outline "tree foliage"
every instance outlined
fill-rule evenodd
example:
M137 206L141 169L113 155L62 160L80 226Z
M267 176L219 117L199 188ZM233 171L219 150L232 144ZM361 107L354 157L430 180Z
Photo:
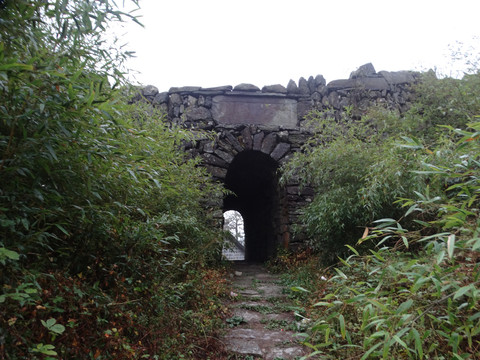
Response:
M221 189L210 181L196 159L188 159L180 147L183 141L192 140L186 132L166 122L162 114L141 105L126 105L129 90L122 76L122 62L129 54L110 44L103 35L111 22L135 18L118 10L112 0L80 1L6 0L0 7L0 218L1 307L0 354L8 359L37 358L166 358L185 356L194 357L194 351L202 352L202 346L195 346L200 331L204 336L218 327L213 313L220 311L217 295L222 292L223 283L218 272L206 269L205 265L214 261L221 246L221 233L216 233L209 217L208 200L221 194Z

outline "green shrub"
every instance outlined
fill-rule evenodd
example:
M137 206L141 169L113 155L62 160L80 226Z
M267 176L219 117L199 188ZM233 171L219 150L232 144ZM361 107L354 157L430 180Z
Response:
M334 359L348 357L363 359L377 358L388 359L408 358L413 359L475 359L480 349L479 269L480 229L478 202L480 165L479 160L479 145L480 123L473 123L468 130L455 130L450 127L449 137L457 142L449 163L440 167L432 164L444 145L440 145L433 151L425 151L424 147L414 151L424 164L416 170L422 175L433 179L432 184L448 183L452 178L456 181L448 187L435 190L444 192L444 196L430 196L429 184L412 199L401 200L408 216L413 217L419 228L410 232L394 219L384 219L376 221L377 226L359 242L374 241L376 248L370 250L370 254L361 256L357 250L350 246L351 254L333 273L329 280L327 291L318 298L310 314L313 321L307 335L306 344L312 348L312 354ZM435 214L427 216L431 221L424 221L424 212Z
M409 171L418 162L415 158L407 154L404 149L393 146L393 140L387 135L400 120L396 115L383 111L371 112L370 116L357 120L352 119L348 110L338 122L318 112L310 113L310 119L314 133L311 140L293 158L283 169L283 181L299 181L301 186L309 185L314 187L316 195L311 204L306 207L302 216L300 231L306 232L308 245L315 250L322 252L324 261L328 264L337 261L337 257L345 250L344 244L352 244L362 235L364 228L376 218L397 212L399 207L392 204L397 197L412 193L419 185L417 176ZM384 121L388 117L389 123Z

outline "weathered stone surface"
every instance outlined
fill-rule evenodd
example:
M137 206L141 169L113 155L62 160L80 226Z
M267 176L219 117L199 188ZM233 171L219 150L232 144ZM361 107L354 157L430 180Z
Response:
M243 141L243 142L245 149L249 150L253 148L253 141L252 134L249 127L247 125L241 133L241 138Z
M375 68L374 67L372 63L368 63L361 66L355 71L353 71L350 75L350 79L354 79L358 78L371 76L376 74Z
M313 100L307 100L303 101L299 101L297 105L297 110L299 118L303 118L312 110L313 106L314 105Z
M307 95L310 94L310 89L309 89L307 80L305 78L301 77L299 80L298 89L299 87L299 93L303 95Z
M203 107L190 107L185 110L185 113L187 120L195 121L200 120L206 120L212 118L210 110L207 109Z
M147 97L149 96L153 97L154 96L159 92L158 88L152 85L148 85L142 89L142 92L143 96Z
M253 137L253 150L261 150L261 146L263 141L263 139L265 135L263 132L262 132L255 134Z
M329 91L334 91L342 89L342 90L349 89L353 89L357 86L357 81L353 79L338 79L340 80L335 80L328 83L327 88L328 86Z
M244 150L242 146L236 137L231 134L232 133L227 131L224 134L227 140L233 147L236 151L240 152Z
M386 71L380 71L379 74L384 77L387 82L392 85L411 83L415 83L415 78L413 74L411 72L407 71L390 72Z
M206 164L215 166L219 167L228 168L228 163L224 160L212 154L208 153L204 154L202 156Z
M281 143L277 144L274 150L270 154L273 159L278 161L279 160L285 155L288 153L291 147L291 145L287 143Z
M185 93L197 91L201 89L201 87L195 86L185 86L183 87L171 87L169 91L169 93Z
M169 94L168 92L164 92L160 93L157 93L154 97L152 101L152 104L156 105L157 104L161 104L166 103L168 102Z
M227 169L219 167L214 166L206 165L207 171L214 177L220 179L225 179L225 178L227 174Z
M326 81L323 75L317 75L315 78L315 83L317 87L320 86L324 86L326 85Z
M287 90L283 85L277 84L273 85L264 86L262 89L262 92L265 93L275 93L286 94L287 92Z
M340 97L336 91L332 91L328 96L329 97L324 97L322 100L323 104L328 107L332 107L335 109L339 109L340 107Z
M234 88L230 85L225 85L227 86L221 86L213 87L203 88L203 87L199 90L204 91L230 91Z
M183 101L181 96L179 94L175 93L170 95L170 104L173 106L181 105Z
M234 87L233 91L238 91L255 92L260 91L259 87L255 86L256 85L246 83L242 83Z
M287 87L287 93L296 94L300 93L297 85L292 79L290 80L289 81Z
M212 115L214 120L221 124L248 124L271 125L279 125L287 128L296 126L297 120L297 114L296 101L291 99L264 97L266 98L257 98L241 96L217 96L213 98L212 109Z
M311 94L316 91L317 83L316 85L315 80L311 75L308 79L307 84L308 82L309 93Z
M264 138L261 147L261 151L266 154L270 154L274 148L277 142L277 137L276 133L270 133Z
M386 80L382 77L364 77L358 79L358 83L357 88L369 90L376 90L380 91L389 89L389 86Z
M198 99L196 97L189 95L188 95L184 101L184 105L188 106L189 107L196 106L198 102Z
M320 102L322 99L322 95L318 92L314 91L316 92L313 92L311 96L312 100L314 100L316 102Z
M194 95L201 96L213 96L222 95L229 92L215 90L201 90L197 91L191 93Z
M218 149L213 152L217 155L217 156L229 163L231 163L233 160L234 156L230 153L228 153L224 151Z

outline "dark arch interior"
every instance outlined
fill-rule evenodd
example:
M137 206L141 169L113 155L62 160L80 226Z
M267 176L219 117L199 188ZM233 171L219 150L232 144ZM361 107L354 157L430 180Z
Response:
M245 151L237 154L229 167L225 181L227 189L231 190L234 194L228 195L224 200L224 210L237 210L244 217L245 235L245 260L251 262L263 262L275 254L276 247L275 216L278 205L278 199L277 162L267 155L259 151Z

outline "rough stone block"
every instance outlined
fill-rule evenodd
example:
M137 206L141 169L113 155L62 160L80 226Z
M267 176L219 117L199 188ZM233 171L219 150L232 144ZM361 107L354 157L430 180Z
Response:
M262 132L255 134L253 137L253 150L260 150L262 145L263 139L265 135L263 132Z
M265 93L275 93L286 94L287 92L287 90L283 85L277 84L273 85L264 86L262 89L262 92Z
M266 154L270 154L274 148L277 143L277 135L274 133L270 133L264 138L261 147L261 151Z
M224 168L228 168L228 163L224 160L212 154L206 153L202 155L202 156L206 164Z
M173 106L181 105L183 101L181 96L179 94L175 93L170 95L170 104Z
M357 79L358 83L357 88L363 88L367 90L376 90L381 91L390 89L389 88L389 86L386 80L382 77L365 77Z
M152 101L152 104L156 105L157 104L161 104L166 103L168 102L168 98L169 96L168 92L163 92L161 93L157 93L154 97Z
M334 91L342 89L352 89L356 87L357 83L357 81L353 79L340 79L338 80L334 80L330 82L329 82L327 86L329 91Z
M201 88L202 87L194 86L186 86L184 87L174 87L170 88L169 93L173 94L174 93L188 93L200 90Z
M292 94L298 94L299 92L299 90L297 84L292 79L288 82L287 87L287 93Z
M326 85L326 81L323 75L317 75L315 78L315 83L318 89L318 86L324 86Z
M226 85L224 86L210 87L206 88L202 88L199 90L206 91L230 91L234 88L230 85Z
M368 77L376 74L376 71L372 63L368 63L361 66L355 71L351 72L350 79L362 78L363 77Z
M217 155L217 156L224 160L228 163L232 163L234 156L224 151L218 149L213 152Z
M287 154L291 147L290 144L286 143L281 143L277 144L274 150L270 154L273 159L278 161L279 160L286 154Z
M148 85L142 89L142 95L146 97L154 97L160 91L156 87L152 85Z
M244 150L243 148L236 137L231 134L231 132L227 132L229 131L225 132L224 133L225 137L229 143L233 146L236 151L240 152Z
M238 91L255 92L260 91L259 87L255 86L256 85L245 83L243 83L238 85L233 88L234 91Z
M307 80L305 78L301 77L299 80L299 86L298 84L299 92L299 93L303 95L307 95L310 94L310 89L309 89Z
M188 120L192 121L203 120L211 119L212 116L210 110L207 109L203 107L190 107L186 109L185 114Z
M214 177L220 179L225 179L225 178L227 174L227 169L219 167L206 165L208 166L206 166L208 172Z
M379 73L390 85L394 85L407 83L411 83L415 82L415 78L413 74L411 72L407 71L390 72L386 71L380 71Z
M249 150L253 148L253 143L252 134L250 128L248 126L244 128L241 134L241 139L244 145L245 150Z

